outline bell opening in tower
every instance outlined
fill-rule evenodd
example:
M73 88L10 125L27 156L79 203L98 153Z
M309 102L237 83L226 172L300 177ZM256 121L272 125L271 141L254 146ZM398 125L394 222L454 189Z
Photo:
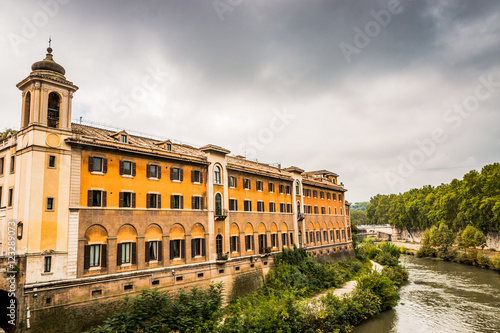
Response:
M60 101L60 97L57 93L51 92L49 95L48 101L48 105L47 122L48 127L58 128L59 126L59 119Z

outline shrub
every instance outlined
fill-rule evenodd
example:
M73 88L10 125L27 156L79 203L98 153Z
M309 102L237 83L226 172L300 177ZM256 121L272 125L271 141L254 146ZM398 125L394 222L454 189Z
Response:
M477 265L483 268L493 268L493 265L489 257L483 253L479 253L476 258Z
M387 266L393 266L398 264L398 260L397 257L395 257L388 252L381 251L374 259L375 261L382 265Z
M406 247L405 246L401 246L399 249L400 253L402 254L406 254L408 252Z
M382 273L391 279L397 287L400 287L403 282L403 281L407 281L409 277L409 272L404 266L398 265L395 266L387 266L383 268Z
M361 289L366 289L371 291L380 298L381 304L380 302L381 311L395 306L399 299L399 295L396 287L393 281L391 281L389 277L373 270L371 273L361 276L358 281L358 287Z
M500 255L498 254L494 254L496 255L492 256L490 260L491 260L492 267L497 270L500 270Z
M436 257L436 253L437 254L435 249L429 246L425 245L421 245L419 249L416 253L416 256L420 258L425 257L429 257L431 258Z
M441 247L440 249L439 247L436 253L438 258L442 259L446 261L451 261L455 258L457 254L457 250L452 249L451 251L450 249L445 247Z
M155 289L145 289L137 296L124 298L122 310L106 320L100 327L92 329L91 333L126 332L168 332L173 331L190 332L213 332L217 327L223 315L219 310L222 303L222 284L213 284L206 291L194 287L189 291L179 291L175 298L166 292L162 292Z

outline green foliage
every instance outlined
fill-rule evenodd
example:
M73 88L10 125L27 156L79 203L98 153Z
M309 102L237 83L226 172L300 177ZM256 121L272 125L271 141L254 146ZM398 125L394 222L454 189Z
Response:
M220 310L222 302L222 284L213 284L206 290L194 288L187 292L181 290L174 298L168 292L162 292L156 289L145 289L137 296L124 298L123 309L105 321L100 327L93 329L89 332L96 333L121 332L214 332L223 316Z
M368 221L367 214L365 211L361 211L351 210L350 212L351 224L356 225L364 225L368 224Z
M383 274L376 271L373 271L368 274L361 276L358 280L358 288L371 291L380 298L380 305L381 311L395 306L399 300L399 295L395 284L388 276Z
M475 248L479 246L480 247L484 248L486 245L486 237L483 232L474 227L470 225L469 224L461 234L459 238L461 240L461 244L465 247L468 248Z
M383 274L387 276L390 280L392 280L397 287L400 287L403 282L403 281L407 281L409 277L409 273L407 269L404 267L400 265L395 265L391 266L387 266L383 268L382 273Z
M427 257L433 258L437 256L437 252L435 249L428 245L421 245L418 251L417 251L416 255L418 258Z
M1 141L7 138L12 135L16 134L19 131L9 128L5 128L3 132L0 132L0 141Z
M413 189L401 194L382 195L378 194L370 199L370 204L366 207L367 212L368 224L390 224L402 230L427 229L434 225L438 226L443 222L447 224L449 229L455 231L462 230L469 224L485 233L492 230L500 230L500 163L494 163L483 167L480 173L474 170L464 175L462 180L454 179L450 184L443 184L437 187L425 186L419 189Z
M429 242L430 246L446 248L450 246L455 242L456 236L454 232L448 228L448 226L444 223L440 223L438 227L435 225L431 227L430 232L430 237Z
M351 214L354 211L359 211L366 212L366 207L368 206L369 202L365 201L366 202L359 202L352 204L351 204L350 208Z

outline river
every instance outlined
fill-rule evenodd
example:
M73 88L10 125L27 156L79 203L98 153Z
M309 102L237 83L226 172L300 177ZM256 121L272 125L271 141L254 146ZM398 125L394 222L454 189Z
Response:
M401 255L401 262L408 268L410 275L409 281L403 285L400 291L401 298L399 304L394 308L379 314L356 328L353 333L410 333L420 332L424 333L437 332L500 332L500 276L498 272L466 265L429 259L422 259L406 255Z

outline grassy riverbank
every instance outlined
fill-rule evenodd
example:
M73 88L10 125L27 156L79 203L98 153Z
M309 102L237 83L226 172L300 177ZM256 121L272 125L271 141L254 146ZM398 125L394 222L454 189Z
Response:
M399 252L387 244L381 247L375 260L379 260L388 265L380 272L371 270L371 263L366 255L374 244L362 245L355 259L338 263L316 263L303 249L285 250L275 256L275 268L267 275L265 285L259 289L236 299L223 309L222 304L222 286L218 285L211 286L209 290L195 289L175 295L154 290L144 291L141 295L127 299L121 312L108 319L104 325L91 331L95 333L114 332L215 332L223 333L250 332L350 332L354 326L379 312L395 306L399 299L398 288L405 277L405 270L398 263ZM334 294L333 290L354 279L358 281L355 289L345 297L340 298ZM317 296L328 291L322 296Z

